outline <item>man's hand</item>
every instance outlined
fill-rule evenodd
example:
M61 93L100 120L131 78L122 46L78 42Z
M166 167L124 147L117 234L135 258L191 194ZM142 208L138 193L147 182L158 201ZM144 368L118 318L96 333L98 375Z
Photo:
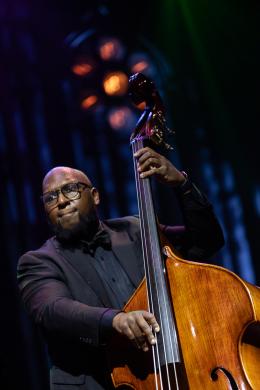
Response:
M160 328L153 314L146 311L140 311L134 311L127 313L122 312L117 314L114 318L112 324L113 328L118 332L126 337L133 342L136 347L144 351L148 351L150 345L156 344L156 340L153 332L159 332Z
M154 175L162 182L170 185L176 187L182 184L186 180L183 174L167 159L163 156L156 152L152 148L146 147L137 151L134 156L138 161L138 169L141 178L145 178Z

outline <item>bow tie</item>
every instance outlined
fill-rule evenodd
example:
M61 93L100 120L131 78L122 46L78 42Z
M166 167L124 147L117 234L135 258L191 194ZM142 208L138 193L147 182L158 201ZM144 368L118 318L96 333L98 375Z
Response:
M94 254L95 251L98 246L102 246L105 249L111 249L111 240L109 235L108 232L103 229L104 230L99 230L95 235L91 241L89 241L81 240L82 247L83 251L89 252L90 254Z

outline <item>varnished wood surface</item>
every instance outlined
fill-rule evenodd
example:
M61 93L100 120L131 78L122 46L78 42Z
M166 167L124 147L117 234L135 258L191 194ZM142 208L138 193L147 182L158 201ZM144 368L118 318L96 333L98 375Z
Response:
M214 368L221 367L227 370L233 377L239 389L260 389L260 288L245 282L235 274L221 267L217 266L186 261L174 255L170 248L165 247L168 255L167 264L167 274L169 279L176 317L178 330L189 383L191 389L231 389L228 379L223 372L219 371L218 380L213 381L210 374Z
M228 376L232 377L239 390L260 390L260 289L244 281L233 273L221 267L184 260L173 254L170 248L166 246L167 258L166 265L172 299L173 299L178 331L190 390L206 389L227 390L236 388ZM115 387L125 385L129 388L143 390L156 390L156 385L152 362L152 352L147 353L137 350L126 340L120 337L111 349L111 357L112 377ZM141 309L147 310L147 300L145 284L144 280L126 306L124 311L129 311ZM214 369L216 373L215 377L211 375ZM179 390L186 389L180 384ZM161 389L159 384L157 389Z

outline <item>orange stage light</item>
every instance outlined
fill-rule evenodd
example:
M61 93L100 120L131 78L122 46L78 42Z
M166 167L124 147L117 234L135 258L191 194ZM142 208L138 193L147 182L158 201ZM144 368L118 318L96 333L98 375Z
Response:
M81 107L83 110L87 110L94 106L97 102L98 101L98 97L95 95L90 95L88 96L81 101Z
M85 76L92 71L93 67L89 63L85 63L84 62L80 63L77 63L72 66L72 72L78 76L82 76L81 77Z
M134 73L137 73L142 72L148 68L149 66L148 62L144 60L140 61L133 65L132 68L131 68Z
M122 58L124 50L123 49L122 45L118 39L114 38L103 38L99 46L99 54L101 58L105 61L114 60L119 60Z
M135 119L131 110L127 107L119 107L110 110L108 116L108 121L111 128L115 130L124 130L128 129L129 125L132 126L134 125Z
M107 74L103 81L103 87L107 95L115 95L120 96L124 95L127 91L128 87L128 78L124 72L119 71L117 72L112 72Z

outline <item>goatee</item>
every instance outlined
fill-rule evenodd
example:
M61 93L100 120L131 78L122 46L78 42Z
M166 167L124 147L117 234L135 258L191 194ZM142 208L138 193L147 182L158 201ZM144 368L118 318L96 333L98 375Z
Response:
M64 229L60 223L52 227L52 229L59 240L67 242L84 239L89 240L94 236L98 229L100 222L96 211L95 209L86 215L80 215L79 219L79 223L70 229Z

